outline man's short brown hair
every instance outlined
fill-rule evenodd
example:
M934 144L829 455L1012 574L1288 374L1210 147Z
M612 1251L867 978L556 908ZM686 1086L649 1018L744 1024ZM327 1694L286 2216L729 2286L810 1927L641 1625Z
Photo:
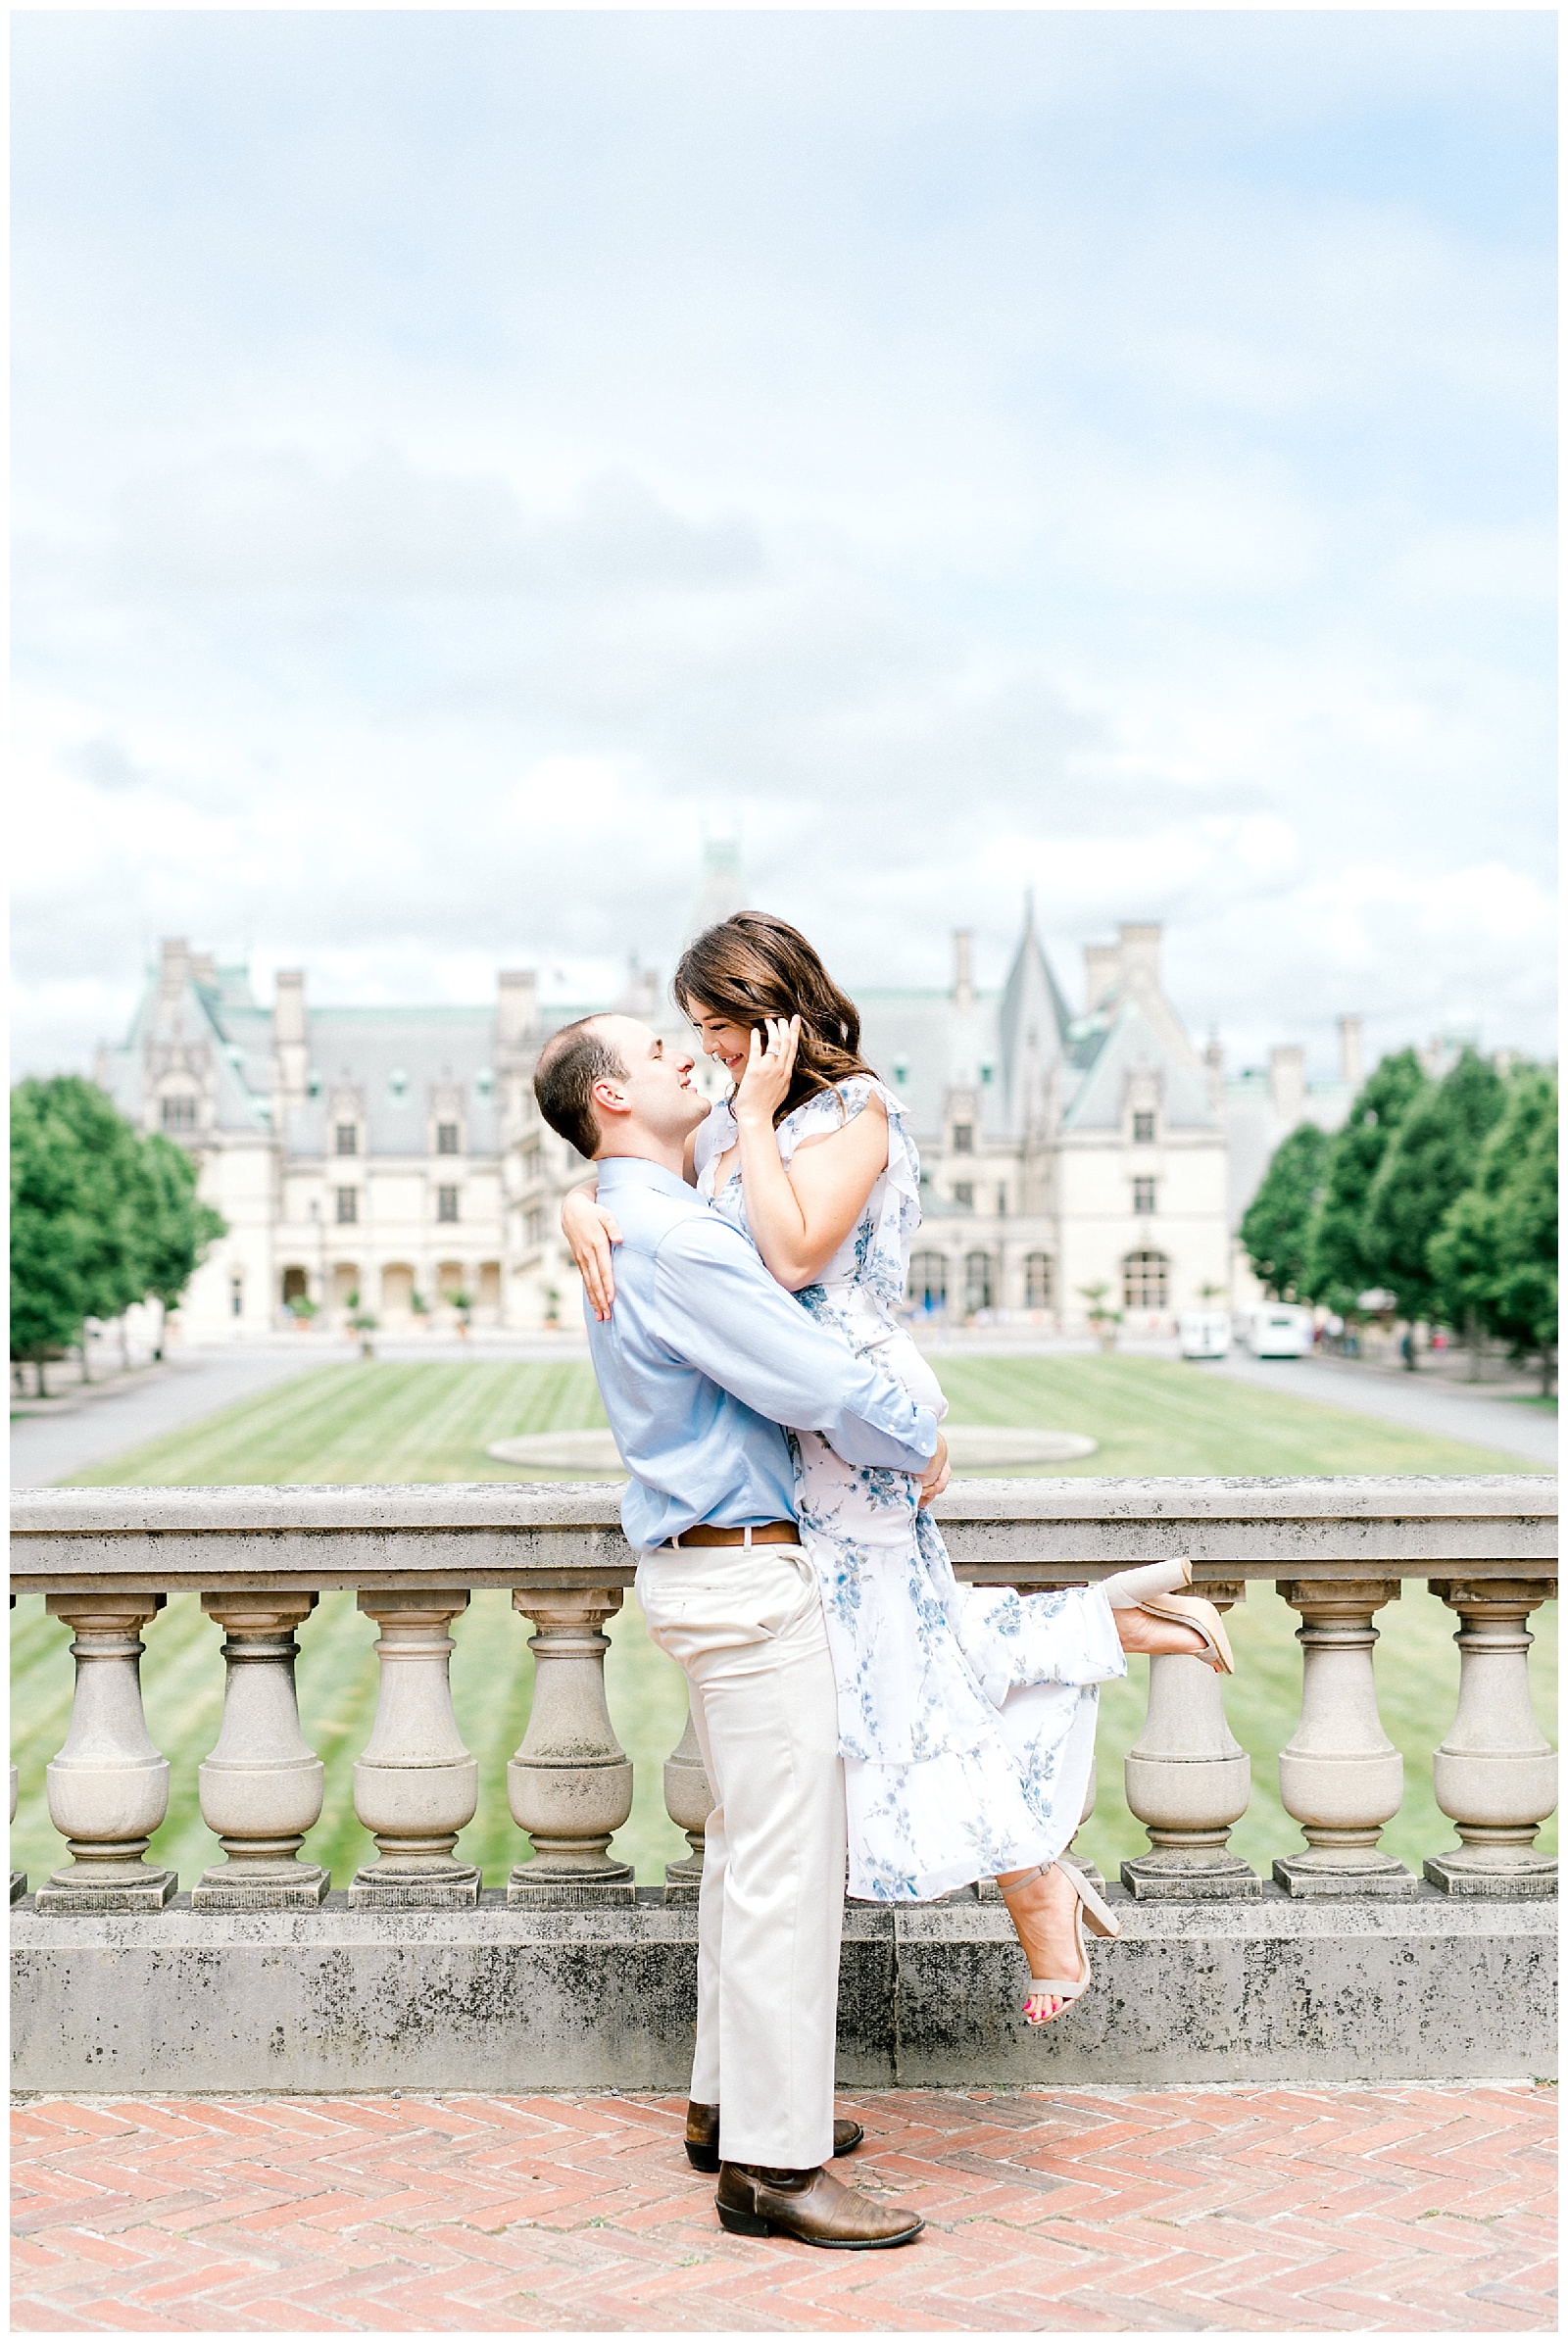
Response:
M616 1052L596 1031L603 1019L591 1016L564 1027L550 1039L538 1060L532 1086L543 1118L586 1159L593 1159L602 1141L592 1098L593 1084L602 1080L626 1081L629 1070Z

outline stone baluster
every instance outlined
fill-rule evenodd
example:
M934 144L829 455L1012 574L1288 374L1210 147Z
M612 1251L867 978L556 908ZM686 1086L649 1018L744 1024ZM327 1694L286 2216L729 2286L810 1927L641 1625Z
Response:
M193 1909L239 1910L314 1907L324 1901L331 1881L324 1868L298 1859L303 1839L322 1812L324 1768L301 1735L293 1666L299 1650L293 1633L317 1605L315 1592L203 1592L202 1608L224 1632L225 1691L220 1738L198 1773L202 1817L221 1842L226 1860L207 1870L191 1891Z
M666 1813L687 1837L689 1853L665 1865L665 1902L691 1902L700 1891L704 1864L706 1823L716 1801L706 1773L688 1698L687 1714L682 1735L663 1766L663 1788Z
M610 1643L602 1624L620 1609L623 1597L618 1587L565 1591L514 1590L514 1606L537 1627L529 1645L536 1659L532 1703L525 1736L507 1770L512 1816L533 1842L534 1858L514 1868L508 1887L508 1902L538 1907L631 1903L635 1898L634 1870L609 1855L610 1838L630 1817L634 1772L615 1736L606 1699L603 1662Z
M53 1825L65 1836L72 1860L38 1888L35 1900L41 1910L84 1912L161 1910L178 1888L174 1872L145 1860L150 1837L167 1816L170 1764L155 1748L146 1729L139 1675L140 1630L164 1605L166 1596L157 1592L48 1594L46 1610L72 1627L76 1673L71 1723L65 1746L47 1770L48 1808Z
M1434 1759L1434 1790L1439 1807L1453 1821L1461 1845L1423 1863L1426 1879L1449 1894L1534 1900L1556 1893L1557 1864L1533 1846L1540 1825L1555 1808L1557 1757L1538 1727L1529 1691L1527 1616L1556 1593L1551 1581L1432 1581L1430 1589L1459 1615L1460 1684L1455 1718Z
M1377 1638L1372 1613L1401 1594L1396 1580L1281 1581L1277 1591L1304 1619L1297 1635L1303 1651L1302 1701L1296 1733L1278 1760L1282 1802L1308 1839L1308 1851L1274 1861L1275 1880L1293 1896L1411 1896L1418 1890L1414 1875L1377 1845L1383 1829L1398 1810L1403 1788L1402 1759L1384 1732L1378 1711L1372 1655Z
M1228 1729L1220 1676L1200 1659L1180 1653L1151 1657L1148 1707L1140 1737L1123 1762L1127 1806L1148 1831L1151 1851L1121 1864L1121 1880L1136 1900L1260 1899L1264 1883L1250 1867L1228 1849L1230 1830L1247 1811L1250 1796L1250 1760ZM1245 1582L1205 1582L1200 1592L1224 1613L1245 1597Z
M376 1840L378 1857L358 1872L347 1892L351 1908L466 1908L477 1903L481 1872L455 1857L456 1837L477 1810L477 1766L459 1734L451 1697L449 1622L468 1606L466 1591L399 1588L360 1591L357 1606L381 1628L375 1650L380 1666L378 1703L370 1739L354 1769L356 1814Z
M26 1873L13 1870L10 1875L10 1902L14 1905L25 1894L27 1886ZM19 1801L19 1772L17 1766L13 1764L10 1769L10 1821L14 1825Z

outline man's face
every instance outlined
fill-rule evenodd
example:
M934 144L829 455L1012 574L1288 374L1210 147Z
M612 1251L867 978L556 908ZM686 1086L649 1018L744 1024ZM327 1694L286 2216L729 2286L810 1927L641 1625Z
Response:
M662 1141L681 1140L707 1116L709 1102L691 1086L690 1077L695 1061L691 1054L666 1045L647 1024L625 1015L611 1014L600 1020L598 1031L628 1070L624 1081L607 1081L594 1085L601 1131L607 1139L632 1122ZM624 1100L630 1116L601 1110L611 1100Z

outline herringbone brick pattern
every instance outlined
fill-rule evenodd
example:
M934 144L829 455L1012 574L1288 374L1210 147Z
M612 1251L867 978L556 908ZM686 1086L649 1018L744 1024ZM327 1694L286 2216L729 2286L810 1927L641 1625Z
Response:
M13 2164L21 2199L13 2266L15 2328L45 2331L246 2332L732 2332L1523 2331L1552 2328L1551 2092L1501 2086L1457 2089L903 2092L840 2101L867 2125L867 2146L840 2171L919 2208L929 2226L913 2246L866 2256L725 2236L680 2147L681 2104L646 2098L40 2101L18 2110Z

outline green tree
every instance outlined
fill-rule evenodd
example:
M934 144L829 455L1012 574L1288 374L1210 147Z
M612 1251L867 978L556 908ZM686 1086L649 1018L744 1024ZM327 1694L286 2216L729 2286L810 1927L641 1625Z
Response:
M144 1297L149 1289L146 1274L147 1247L155 1230L145 1209L140 1165L145 1143L98 1086L78 1076L59 1076L45 1084L53 1114L73 1131L80 1153L79 1173L87 1230L80 1266L86 1289L85 1316L111 1320Z
M1486 1141L1504 1109L1505 1088L1495 1069L1467 1048L1443 1079L1420 1092L1397 1124L1368 1195L1362 1241L1371 1283L1391 1291L1402 1317L1432 1319L1442 1308L1430 1261L1431 1246L1447 1210L1474 1180Z
M42 1391L45 1359L82 1341L85 1319L111 1319L152 1294L173 1308L212 1242L225 1231L221 1217L196 1198L198 1169L189 1156L162 1136L140 1137L97 1086L74 1075L24 1082L12 1094L12 1357L36 1361Z
M1276 1147L1263 1179L1241 1224L1241 1235L1255 1276L1271 1297L1284 1301L1299 1297L1305 1293L1304 1270L1313 1223L1322 1195L1331 1142L1327 1134L1311 1122L1303 1122Z
M54 1110L47 1085L27 1080L11 1094L11 1286L10 1357L35 1365L39 1396L46 1395L46 1362L78 1342L90 1304L85 1265L91 1246L91 1224L85 1162L79 1141L70 1123Z
M166 1313L176 1307L193 1275L216 1241L226 1232L226 1223L215 1209L197 1198L198 1167L188 1153L158 1133L141 1140L136 1167L139 1198L144 1211L141 1256L142 1293L157 1297Z
M1395 1130L1429 1083L1412 1049L1383 1058L1355 1098L1346 1125L1333 1138L1328 1154L1322 1201L1312 1228L1304 1273L1304 1292L1313 1299L1345 1315L1355 1314L1359 1294L1377 1281L1363 1244L1365 1215L1370 1193Z
M1507 1341L1517 1353L1540 1353L1544 1390L1550 1391L1555 1382L1558 1292L1557 1129L1558 1086L1554 1074L1533 1066L1515 1073L1505 1085L1505 1107L1483 1147L1474 1182L1450 1206L1429 1248L1430 1267L1446 1313L1457 1322Z

